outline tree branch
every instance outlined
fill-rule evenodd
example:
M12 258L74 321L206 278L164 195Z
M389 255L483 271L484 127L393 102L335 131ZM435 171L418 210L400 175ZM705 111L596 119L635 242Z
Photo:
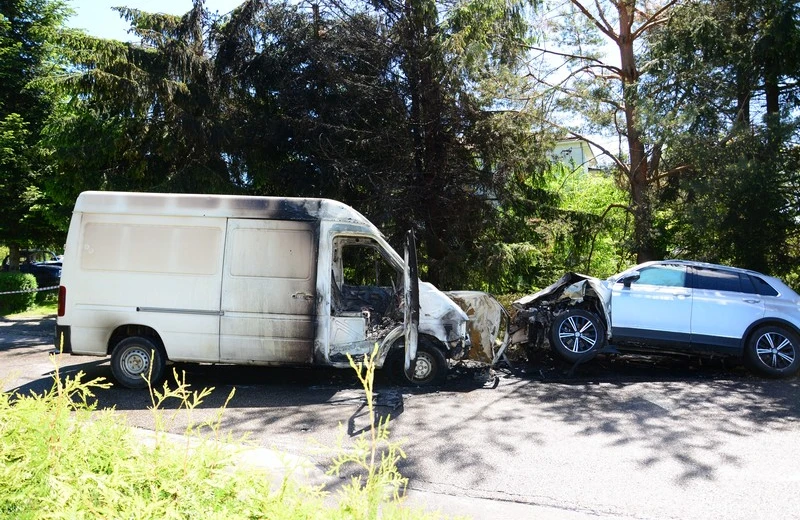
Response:
M597 225L597 229L594 234L593 232L591 245L586 265L586 272L589 273L591 266L591 261L595 246L597 236L600 231L600 227L610 210L615 208L622 209L631 215L635 215L633 209L629 206L616 203L609 204L601 215Z
M660 16L675 5L678 0L670 0L659 9L651 16L633 33L632 37L635 39L651 27L663 23L668 20L668 17L659 19Z
M650 179L651 182L656 182L662 179L676 175L684 171L691 170L693 165L685 164L684 165L678 166L656 176Z
M630 168L608 150L594 141L589 139L584 136L566 128L560 126L550 122L549 124L566 132L570 135L576 138L584 141L594 146L603 152L603 154L612 159L617 166L619 168L627 175L629 175Z
M611 24L606 18L604 14L604 12L600 5L599 0L595 0L595 5L598 11L598 14L603 23L604 23L609 30L613 32L614 28Z
M529 50L537 51L542 53L578 60L592 62L595 65L589 65L592 67L598 67L606 69L617 75L621 76L622 71L617 67L607 64L599 59L583 55L579 55L554 51L534 46L524 46Z
M580 54L575 54L560 52L535 46L527 45L524 47L529 50L538 51L547 54L569 58L584 61L593 62L597 64L602 66L609 67L607 64L598 58Z
M588 19L598 27L598 29L611 39L616 43L619 44L619 37L614 31L612 27L605 25L599 20L584 6L577 0L570 0L572 4L578 8Z

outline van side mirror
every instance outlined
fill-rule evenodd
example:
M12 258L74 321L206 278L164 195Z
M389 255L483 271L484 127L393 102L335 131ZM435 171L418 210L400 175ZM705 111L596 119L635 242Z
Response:
M626 288L630 288L631 284L637 281L640 277L640 273L637 271L635 271L617 280L618 283L622 283Z

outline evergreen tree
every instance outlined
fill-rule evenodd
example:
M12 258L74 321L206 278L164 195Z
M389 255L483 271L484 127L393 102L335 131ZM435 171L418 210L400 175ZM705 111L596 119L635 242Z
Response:
M778 0L751 2L743 0L715 0L681 5L671 23L653 37L650 56L653 81L646 86L651 105L649 110L671 142L664 160L690 165L671 180L661 199L665 246L681 255L728 263L784 275L800 266L800 255L796 247L799 211L797 198L798 176L797 150L798 124L796 117L798 79L800 74L800 11L794 1ZM672 107L670 113L663 112L665 106Z
M64 3L58 0L1 0L0 5L0 194L3 210L0 220L0 239L9 246L12 268L19 259L18 251L21 246L54 245L63 237L64 225L53 208L53 204L43 191L43 183L49 172L48 151L40 145L40 133L53 107L54 93L46 87L44 79L61 71L56 41L68 11Z

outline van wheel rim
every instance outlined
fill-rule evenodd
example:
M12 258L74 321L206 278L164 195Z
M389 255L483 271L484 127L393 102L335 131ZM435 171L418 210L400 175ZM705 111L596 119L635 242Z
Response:
M427 379L431 374L433 370L433 363L426 353L422 352L418 352L416 359L414 370L414 376L415 380L420 381Z
M763 364L769 367L777 369L784 369L791 365L795 361L796 355L795 348L790 339L781 334L774 332L767 332L759 337L756 343L756 354Z
M144 349L140 347L136 347L131 349L130 349L123 354L121 361L121 367L126 374L133 377L137 377L146 373L149 367L149 353Z

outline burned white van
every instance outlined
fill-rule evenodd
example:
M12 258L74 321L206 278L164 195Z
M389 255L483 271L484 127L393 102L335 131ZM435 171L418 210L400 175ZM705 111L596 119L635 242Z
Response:
M164 377L166 361L235 364L349 366L347 355L360 356L370 352L379 343L378 367L391 367L417 385L441 383L447 371L447 359L462 359L470 350L467 314L449 297L426 282L417 284L415 258L407 263L364 216L344 203L323 199L102 192L85 192L78 197L69 229L63 262L55 345L74 355L111 356L111 369L119 384L133 388L147 386L143 376L150 374L155 382Z

